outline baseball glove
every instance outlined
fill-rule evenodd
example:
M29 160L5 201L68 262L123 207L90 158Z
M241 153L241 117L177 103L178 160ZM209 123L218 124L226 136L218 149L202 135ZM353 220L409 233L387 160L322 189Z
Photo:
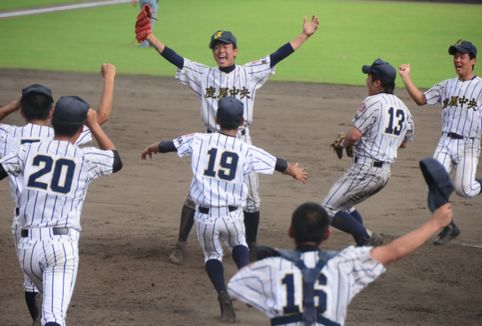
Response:
M346 155L349 157L353 157L353 145L347 146L349 147L345 147L342 145L344 138L345 140L346 135L344 132L340 132L337 136L336 138L330 145L333 149L340 160L343 156L343 151L345 148Z
M151 25L152 11L151 7L146 4L142 7L142 11L138 14L135 26L135 30L136 38L139 43L141 43L146 39L149 34L151 34Z

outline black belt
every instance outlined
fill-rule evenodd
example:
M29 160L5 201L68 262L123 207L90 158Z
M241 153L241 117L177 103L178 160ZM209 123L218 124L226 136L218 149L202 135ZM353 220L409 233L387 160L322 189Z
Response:
M200 213L204 214L208 214L210 209L211 208L205 207L201 207L200 205L199 209L198 209ZM232 212L238 209L238 207L234 206L228 206L229 213L230 212Z
M69 232L69 228L65 227L55 227L57 228L52 228L52 231L53 235L67 235ZM21 237L28 237L29 233L29 230L27 229L22 229L21 232Z
M456 133L449 132L448 134L447 132L447 136L450 138L455 139L464 139L464 137L463 136Z
M240 131L241 135L245 136L246 134L246 129L243 129ZM213 129L208 128L207 131L207 133L213 133L216 131L211 130Z
M17 207L16 206L15 211L16 216L20 215L19 214L19 208Z
M372 166L375 167L379 168L383 166L386 162L375 160L373 160ZM355 157L354 162L357 163L358 159L358 157Z

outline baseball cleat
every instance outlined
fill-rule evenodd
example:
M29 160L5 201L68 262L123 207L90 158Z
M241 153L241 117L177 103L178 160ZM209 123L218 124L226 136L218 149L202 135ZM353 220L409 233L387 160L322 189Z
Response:
M460 234L460 231L458 227L452 222L452 223L445 227L438 235L438 239L434 240L433 244L436 245L444 245L453 239L457 238Z
M41 293L37 293L35 297L35 304L37 311L37 315L35 319L33 320L32 325L33 326L41 326L42 307L42 302L43 296Z
M175 247L169 257L169 261L174 264L181 265L182 263L183 265L185 252L186 242L177 242Z
M232 300L229 296L227 292L223 291L220 291L218 297L218 301L220 306L221 316L221 320L226 323L235 323L236 321L236 315L234 309Z
M371 234L369 238L365 239L362 245L363 246L368 246L377 247L383 244L383 240L377 233L373 232L371 232Z

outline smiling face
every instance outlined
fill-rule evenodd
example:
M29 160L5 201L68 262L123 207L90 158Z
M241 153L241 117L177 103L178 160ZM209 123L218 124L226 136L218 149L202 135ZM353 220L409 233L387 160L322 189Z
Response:
M467 80L472 78L473 76L473 66L474 66L476 62L476 58L474 58L470 59L470 55L467 53L456 52L453 57L453 61L455 70L457 74L461 80Z
M213 56L218 66L218 67L223 68L229 67L233 65L238 52L238 48L234 48L234 44L227 44L219 42L217 42L213 47Z

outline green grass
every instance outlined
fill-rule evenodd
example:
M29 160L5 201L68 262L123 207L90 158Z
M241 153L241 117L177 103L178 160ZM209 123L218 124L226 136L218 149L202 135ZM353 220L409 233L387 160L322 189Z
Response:
M452 58L447 53L448 46L460 38L470 39L482 50L482 5L468 5L381 1L301 0L226 0L222 2L210 0L161 1L159 19L155 27L156 36L185 57L210 65L214 64L208 45L210 35L217 29L229 29L238 37L239 55L236 63L243 63L265 56L296 36L301 31L302 17L314 14L319 15L321 23L317 33L294 54L279 64L277 74L272 79L350 84L364 84L365 77L360 72L361 65L370 63L379 56L397 66L407 62L412 64L412 77L419 87L429 87L438 81L453 76ZM162 75L173 76L175 69L152 49L141 49L130 45L134 39L133 25L139 8L127 4L6 19L0 19L0 41L3 46L0 52L0 67L78 71L97 71L101 62L110 62L117 65L119 73ZM18 1L2 0L2 6Z
M79 3L86 2L92 2L95 0L13 0L15 1L7 0L2 0L0 3L0 11L19 9L35 8L65 4Z

